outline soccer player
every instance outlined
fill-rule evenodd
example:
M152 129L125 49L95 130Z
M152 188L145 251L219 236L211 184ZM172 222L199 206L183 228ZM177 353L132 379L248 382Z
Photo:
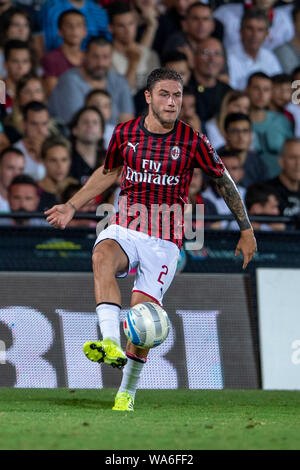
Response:
M102 341L90 341L84 344L85 355L92 361L108 363L116 367L124 367L121 385L116 397L113 410L128 411L133 410L135 395L140 375L147 358L148 350L138 348L128 342L125 355L120 346L119 314L121 307L121 296L115 277L124 277L132 267L136 267L137 271L131 299L131 306L144 302L156 302L160 304L175 274L181 241L177 234L183 219L173 216L166 231L166 221L174 205L183 208L188 196L188 190L194 168L199 167L216 182L222 195L238 222L241 232L235 254L242 252L244 257L243 268L247 266L257 249L252 227L237 189L225 167L205 136L198 133L178 119L182 102L183 85L181 76L175 71L161 68L153 70L148 78L145 98L149 108L147 115L116 126L107 153L104 165L95 171L82 189L75 194L66 204L55 206L46 212L48 222L55 227L63 229L70 222L76 210L113 184L122 172L119 210L114 223L100 233L96 241L93 254L93 262L95 293ZM152 208L164 204L167 208L160 218ZM139 213L138 221L134 215L138 209Z

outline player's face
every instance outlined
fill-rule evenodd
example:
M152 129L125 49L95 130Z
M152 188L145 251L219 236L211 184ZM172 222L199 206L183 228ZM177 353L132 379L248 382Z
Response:
M15 14L12 18L10 24L10 25L7 31L7 38L8 40L15 39L26 41L29 39L30 31L30 26L27 19L25 15L19 14Z
M291 84L289 83L284 83L282 84L273 84L272 91L272 102L277 106L281 108L284 108L291 100L292 91Z
M237 99L228 104L227 110L227 114L234 113L240 113L248 115L249 114L250 106L250 102L249 97L245 96L238 99Z
M71 164L71 159L68 150L64 147L58 146L50 148L47 152L46 158L43 160L46 168L48 178L49 177L56 183L62 182L68 176Z
M191 74L187 61L183 60L184 61L171 62L167 62L165 65L166 68L173 70L180 74L182 78L184 86L186 86L189 81Z
M9 194L9 204L12 211L18 211L22 210L27 211L36 211L38 207L39 202L39 198L37 193L37 189L32 185L28 184L16 184L11 187Z
M116 15L114 18L110 28L114 39L125 45L129 44L135 41L137 29L137 24L136 17L134 12L130 12L119 15Z
M64 42L69 45L80 45L82 41L87 34L87 32L84 18L83 18L76 14L68 14L64 19L60 30L60 34L63 38Z
M203 40L209 37L213 31L214 27L214 22L211 9L208 7L202 7L198 8L193 8L189 14L185 21L185 31L193 38L198 41Z
M258 51L264 42L267 36L268 32L267 24L264 20L256 19L250 19L245 22L241 30L241 34L242 42L246 50L254 53Z
M25 132L27 138L33 139L37 139L46 138L49 133L49 115L47 111L43 110L36 112L30 110L27 115L27 118L24 124Z
M20 106L24 106L30 102L33 101L44 102L45 100L45 95L44 90L40 81L41 80L34 79L30 79L23 88L21 92L20 91L19 102Z
M269 106L272 95L272 84L271 80L262 78L254 77L251 81L249 86L247 88L247 92L249 96L251 102L251 106L257 109L264 109Z
M145 94L146 100L154 117L163 125L169 126L173 125L179 115L181 109L182 101L182 87L180 83L174 80L163 80L156 83L151 92L146 91Z
M99 115L94 111L91 110L83 112L78 121L77 125L72 131L76 138L81 142L85 144L95 144L98 140L102 138L103 132L102 126Z
M232 149L239 151L243 151L249 149L251 143L252 135L251 131L251 127L248 121L237 121L229 124L228 128L226 132L226 141L228 146Z
M32 65L29 51L26 49L12 49L10 53L9 57L5 64L7 71L8 75L12 80L16 82L25 75L30 72Z
M284 173L291 181L296 182L300 182L300 143L295 142L291 142L287 145L286 145L284 154L279 160L282 167Z
M107 121L111 118L112 113L111 100L108 96L103 95L99 93L100 94L94 94L87 102L87 106L93 106L97 108L102 114L106 122Z
M25 167L25 160L22 156L15 154L12 152L7 152L4 156L1 162L0 167L0 184L6 189L8 188L13 178L20 174L24 173Z
M94 80L101 80L105 79L108 72L111 66L112 60L112 48L110 44L106 45L100 46L96 44L91 44L86 54L84 61L84 67L87 74Z

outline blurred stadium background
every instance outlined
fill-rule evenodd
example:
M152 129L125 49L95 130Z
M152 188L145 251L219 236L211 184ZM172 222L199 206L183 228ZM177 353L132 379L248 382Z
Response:
M111 0L25 0L21 1L1 0L0 11L0 418L5 424L5 433L0 433L0 449L151 449L279 449L299 448L300 332L300 115L299 96L300 62L300 1L207 1L195 6L193 0L127 0L130 11ZM204 131L221 156L242 195L254 225L259 250L244 272L241 257L233 257L239 234L227 210L221 203L214 186L195 169L189 196L191 204L205 204L205 235L203 248L194 250L185 242L180 254L176 276L163 302L171 321L171 331L164 345L152 351L142 375L136 413L129 417L110 416L111 404L121 373L88 362L82 352L82 344L88 339L100 337L94 302L91 254L95 236L97 206L106 201L116 206L120 188L116 185L84 207L65 231L56 231L45 223L43 211L58 202L66 202L102 162L115 125L143 113L145 79L151 70L160 65L172 67L184 76L185 92L181 118L199 132ZM90 74L93 53L105 50L109 58L103 78L98 80ZM119 282L123 300L122 316L128 306L134 272L125 279ZM245 21L263 23L263 35L253 27L251 36L238 37L243 14ZM124 35L107 27L133 14L137 20ZM111 440L102 438L99 420L117 429ZM86 50L87 38L101 34L103 42L96 43ZM31 201L27 206L25 189L29 189ZM84 79L77 68L85 64ZM207 61L215 61L211 72ZM71 8L74 14L64 15Z

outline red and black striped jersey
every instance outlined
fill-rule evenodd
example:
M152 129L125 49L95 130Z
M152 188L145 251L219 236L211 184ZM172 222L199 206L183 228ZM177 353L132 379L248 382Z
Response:
M182 121L177 120L172 130L164 134L157 134L149 132L144 125L144 117L140 117L134 120L116 126L107 151L104 168L110 170L122 166L121 190L119 202L119 210L115 222L125 227L144 232L152 236L172 241L180 247L182 242L183 226L184 204L188 202L188 191L194 168L199 166L208 176L221 177L225 168L221 160L211 145L206 136L200 134Z

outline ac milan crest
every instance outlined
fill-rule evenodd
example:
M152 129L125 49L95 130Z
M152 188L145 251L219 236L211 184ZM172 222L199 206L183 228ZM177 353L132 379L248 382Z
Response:
M180 156L180 148L178 146L174 146L171 150L171 156L173 160L177 160Z

